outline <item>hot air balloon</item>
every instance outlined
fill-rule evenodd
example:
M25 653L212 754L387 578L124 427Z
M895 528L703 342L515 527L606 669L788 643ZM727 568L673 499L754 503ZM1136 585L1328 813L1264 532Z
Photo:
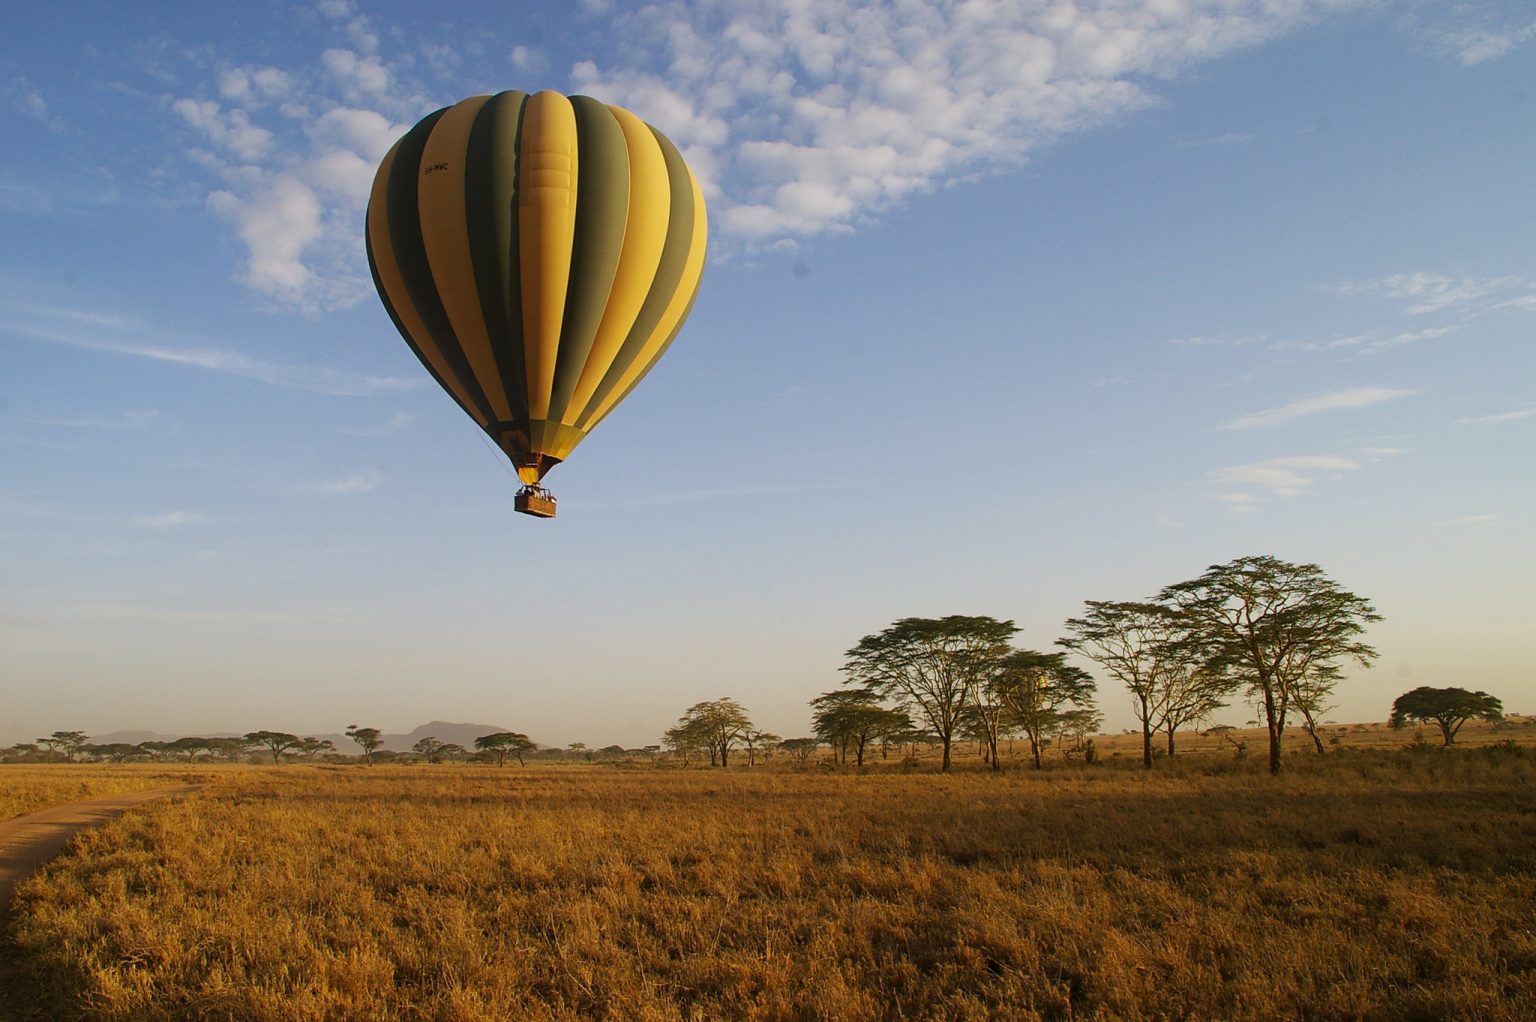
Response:
M632 113L587 97L510 91L467 99L422 118L386 155L377 172L367 209L366 246L376 288L397 329L430 374L511 460L522 483L515 508L538 517L554 517L556 501L540 483L632 390L670 346L691 308L705 263L706 211L699 185L672 142Z

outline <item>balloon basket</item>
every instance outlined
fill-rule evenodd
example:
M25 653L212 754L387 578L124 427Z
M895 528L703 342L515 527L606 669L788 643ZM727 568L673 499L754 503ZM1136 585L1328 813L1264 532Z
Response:
M556 516L557 499L546 489L536 486L524 486L515 497L515 511L540 518L552 518Z

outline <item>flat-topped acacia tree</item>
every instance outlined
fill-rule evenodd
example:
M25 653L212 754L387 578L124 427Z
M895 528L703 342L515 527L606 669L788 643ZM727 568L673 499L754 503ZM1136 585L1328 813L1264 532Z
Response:
M383 744L383 738L379 729L368 727L362 727L352 724L346 729L346 735L359 745L363 752L366 765L372 765L375 751Z
M1502 701L1482 691L1473 692L1459 687L1437 688L1421 686L1398 697L1394 702L1388 726L1400 728L1410 721L1433 721L1441 730L1445 747L1452 745L1459 730L1470 719L1497 721L1503 718Z
M280 764L282 753L290 749L296 749L302 746L303 740L294 734L263 730L248 733L243 736L250 743L266 746L271 752L274 764Z
M504 766L508 755L515 756L520 766L524 766L524 754L535 749L535 745L526 734L513 732L498 732L474 738L475 749L491 753L496 759L498 766Z

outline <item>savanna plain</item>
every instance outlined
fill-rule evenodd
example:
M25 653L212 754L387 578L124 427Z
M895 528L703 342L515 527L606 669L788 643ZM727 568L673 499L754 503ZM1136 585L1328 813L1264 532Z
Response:
M78 838L69 851L21 886L7 924L0 1018L104 1020L1303 1019L1536 1019L1536 751L1530 735L1444 749L1383 734L1380 743L1287 755L1282 775L1269 777L1261 758L1213 748L1140 770L1131 755L1029 769L1021 757L996 773L971 760L942 775L925 762L878 761L864 771L776 760L756 767L682 769L653 764L205 767L199 794L150 804ZM54 801L85 777L64 764L0 770L14 806ZM182 782L186 771L91 767L104 791Z

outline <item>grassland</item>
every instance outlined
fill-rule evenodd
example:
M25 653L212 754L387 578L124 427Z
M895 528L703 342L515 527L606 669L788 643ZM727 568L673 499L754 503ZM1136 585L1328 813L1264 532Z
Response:
M11 929L14 982L28 993L19 1017L110 1019L1078 1019L1529 1019L1536 1014L1536 757L1527 748L1499 747L1289 757L1285 777L1263 776L1261 757L1189 757L1145 775L1122 761L1031 771L937 773L559 768L290 766L236 770L198 797L145 809L91 834L21 891Z
M167 764L137 764L115 765L92 763L38 765L0 764L0 821L47 806L130 792L210 780L214 773L207 769Z

